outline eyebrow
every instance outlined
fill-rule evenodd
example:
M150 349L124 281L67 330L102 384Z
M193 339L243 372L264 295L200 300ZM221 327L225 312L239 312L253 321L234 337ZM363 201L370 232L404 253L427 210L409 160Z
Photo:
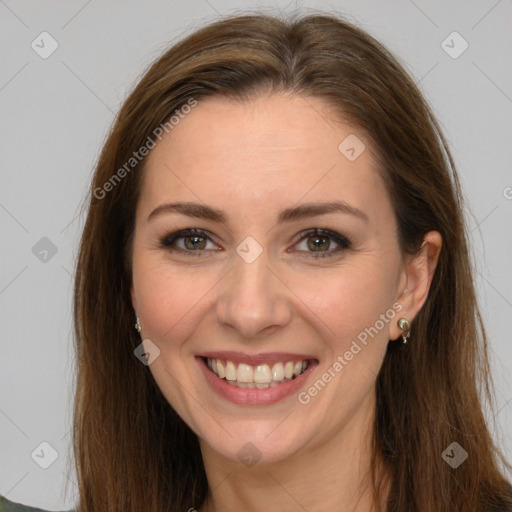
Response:
M343 201L336 201L324 203L307 203L297 206L288 208L280 212L277 219L277 223L291 222L310 217L337 212L354 216L367 223L369 222L369 218L365 213ZM210 220L214 222L227 224L227 214L222 210L198 203L192 202L173 202L160 205L153 210L148 216L148 221L165 214L176 213L184 215L189 217Z

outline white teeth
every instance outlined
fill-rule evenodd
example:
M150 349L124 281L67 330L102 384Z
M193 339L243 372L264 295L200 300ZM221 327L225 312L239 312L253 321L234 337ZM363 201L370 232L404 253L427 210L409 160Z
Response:
M221 359L214 359L206 358L207 367L220 378L225 378L229 383L239 387L264 389L269 387L273 387L283 382L287 382L303 373L308 366L308 360L281 362L274 363L271 368L268 364L261 364L254 367L245 363L241 363L236 366L233 362L228 360L224 364Z
M277 362L279 363L275 363L272 367L272 380L276 381L280 381L283 380L284 376L284 367L282 362Z
M220 378L224 378L225 376L224 368L222 364L221 360L217 359L216 362L217 372L216 372Z
M285 379L281 382L278 382L272 381L269 383L243 383L236 381L226 381L230 384L237 387L246 388L251 388L266 389L270 387L274 387L279 385L281 383L288 382L292 379Z
M264 365L258 365L255 370L253 378L255 383L263 384L266 383L270 383L272 379L270 368L267 364L262 364Z
M243 388L253 388L257 385L253 382L248 382L246 383L238 381L234 384L238 387Z
M294 365L293 362L287 362L284 367L284 377L289 379L292 378L293 374L293 369Z
M225 371L225 378L229 381L236 381L237 379L237 373L236 368L233 362L229 361L227 361Z
M238 365L237 374L237 381L241 383L249 383L254 382L253 379L253 370L252 366L242 363Z

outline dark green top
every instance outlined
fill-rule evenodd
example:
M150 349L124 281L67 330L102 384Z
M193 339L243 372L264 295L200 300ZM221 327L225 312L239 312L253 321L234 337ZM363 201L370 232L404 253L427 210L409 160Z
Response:
M26 505L15 503L9 500L2 496L0 496L0 512L49 512L42 509L38 508L31 507ZM70 510L69 512L75 512L75 510Z

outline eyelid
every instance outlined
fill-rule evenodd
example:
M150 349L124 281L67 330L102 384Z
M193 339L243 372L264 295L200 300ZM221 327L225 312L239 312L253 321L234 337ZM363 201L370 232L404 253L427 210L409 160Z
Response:
M306 239L314 235L330 238L332 240L339 246L333 250L315 252L307 251L296 251L306 253L308 258L312 256L314 259L339 255L342 251L353 248L350 240L345 236L329 229L321 228L312 228L302 232L297 236L297 240L293 244L294 246Z
M204 249L195 251L193 250L186 250L179 248L174 250L170 249L173 243L180 239L190 236L196 235L200 236L213 243L215 243L213 239L212 240L213 235L207 231L199 228L187 228L179 230L172 231L161 237L159 247L164 249L171 250L174 252L188 253L188 255L193 255L198 252L205 252L208 250Z
M195 235L193 234L201 235L206 237L210 237L210 233L207 232L198 228L187 228L179 230L172 230L166 233L160 240L163 245L168 245L177 239L189 235Z
M329 237L339 246L333 250L323 251L293 251L291 252L305 253L304 257L312 259L316 259L338 255L345 250L352 248L352 242L345 236L332 230L323 228L312 228L302 231L294 237L293 246L294 246L311 236L315 235ZM201 257L200 253L213 251L208 249L188 250L179 248L175 249L171 249L172 244L178 240L189 236L198 235L213 243L212 234L205 230L198 228L186 228L180 230L169 232L160 239L159 247L172 252L178 252L187 256L192 256Z

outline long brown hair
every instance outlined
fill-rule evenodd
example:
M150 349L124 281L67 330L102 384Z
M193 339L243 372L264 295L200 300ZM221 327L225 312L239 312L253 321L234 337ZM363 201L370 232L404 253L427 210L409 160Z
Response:
M188 102L216 94L240 102L262 92L287 92L324 99L331 105L334 113L363 131L371 140L395 210L401 248L408 254L418 251L425 233L435 229L443 236L443 245L427 301L414 320L409 344L391 343L376 383L377 407L374 434L374 467L383 460L392 478L385 510L402 512L485 511L511 504L508 484L501 472L503 466L509 467L493 443L484 419L483 402L493 404L485 333L476 300L460 188L452 157L435 118L412 80L389 52L368 34L337 17L320 13L284 20L264 14L251 13L220 19L186 37L154 62L123 104L102 150L91 185L88 210L77 263L74 302L75 337L78 368L74 412L74 449L80 496L79 512L182 512L201 505L207 493L207 483L197 437L167 403L149 371L132 353L141 341L133 326L133 311L130 298L132 238L135 212L145 160L126 168L126 164L156 130ZM455 470L440 455L454 441L468 453L468 458ZM382 501L379 473L373 475L376 501Z

